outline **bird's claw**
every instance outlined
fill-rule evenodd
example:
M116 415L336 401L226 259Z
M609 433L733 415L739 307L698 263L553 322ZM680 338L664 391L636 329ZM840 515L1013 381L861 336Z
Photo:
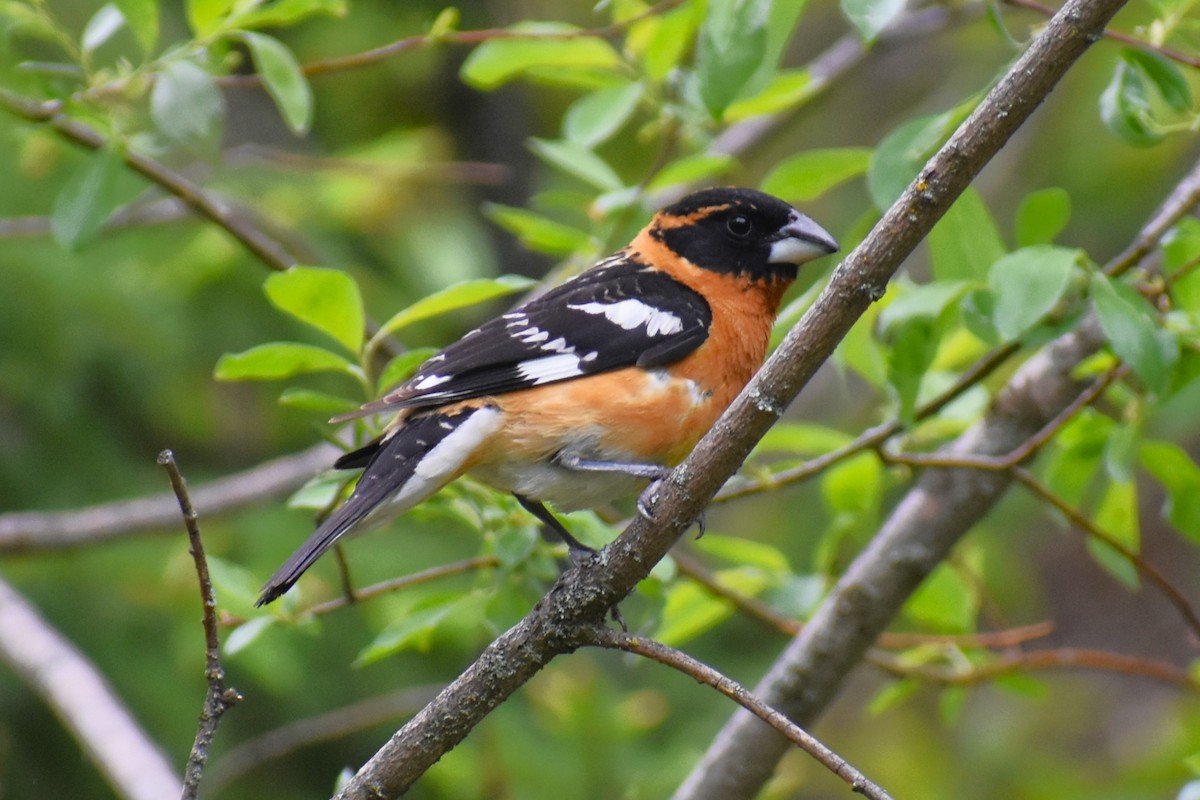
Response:
M659 494L659 489L663 481L662 477L653 480L639 496L636 503L636 507L639 514L648 521L653 522L653 508L657 502Z

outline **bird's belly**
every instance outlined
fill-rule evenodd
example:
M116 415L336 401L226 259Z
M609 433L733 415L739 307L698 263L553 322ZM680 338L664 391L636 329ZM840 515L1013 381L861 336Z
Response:
M645 479L619 473L584 471L568 469L550 460L541 460L521 463L514 462L481 465L470 470L471 476L495 488L551 503L557 510L568 511L599 506L617 499L638 494L649 482Z

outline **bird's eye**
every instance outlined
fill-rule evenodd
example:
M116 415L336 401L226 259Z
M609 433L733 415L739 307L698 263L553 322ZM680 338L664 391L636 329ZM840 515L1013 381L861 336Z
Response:
M753 230L753 224L749 218L744 215L739 214L731 217L727 220L726 225L728 232L736 238L741 239L747 238Z

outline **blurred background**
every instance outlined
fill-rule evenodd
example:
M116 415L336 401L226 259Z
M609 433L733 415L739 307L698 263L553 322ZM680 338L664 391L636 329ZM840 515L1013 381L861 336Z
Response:
M170 488L154 457L169 446L193 486L311 447L334 432L320 403L280 405L285 386L366 399L343 373L254 382L214 380L218 359L276 339L328 345L322 335L273 307L261 288L271 270L219 228L186 212L129 170L116 170L107 190L118 215L86 241L52 234L56 203L92 156L43 125L0 114L0 514L70 509L164 493ZM620 245L686 180L640 192L603 191L557 166L533 140L559 142L569 109L604 85L527 73L488 87L463 62L479 50L453 43L412 48L361 67L312 75L312 126L295 134L262 87L223 83L224 123L209 154L155 140L144 91L71 107L83 121L127 141L223 197L285 244L300 262L343 270L359 284L368 318L380 322L425 296L467 279L571 273ZM346 548L357 586L517 546L520 562L465 573L310 619L296 610L339 595L337 566L327 557L302 584L301 596L224 657L229 680L247 699L223 718L205 785L207 798L329 797L343 768L356 768L438 687L453 679L497 633L520 618L555 577L554 547L533 542L533 526L514 506L467 484ZM861 667L814 732L900 798L1176 798L1200 765L1200 716L1194 689L1110 670L1027 670L953 686ZM679 75L691 65L695 30L634 110L591 147L627 190L687 156L729 155L696 173L698 182L759 186L785 158L819 148L875 148L906 121L951 110L989 87L1045 18L1005 4L927 6L867 47L835 2L811 0L779 56L783 70L838 66L818 89L762 114L706 120ZM662 667L612 653L582 652L558 659L437 765L408 796L419 798L653 798L669 796L734 708L725 699ZM94 664L179 769L191 745L204 688L199 599L181 522L64 550L0 550L0 573ZM1054 622L1038 647L1100 649L1187 669L1197 644L1161 593L1124 585L1087 554L1083 538L1027 496L1014 491L967 539L953 559L964 579L936 611L903 615L902 628L940 634ZM1029 192L1060 186L1070 197L1070 218L1056 240L1102 263L1123 249L1200 154L1187 114L1157 142L1136 147L1106 128L1099 107L1123 52L1107 40L1093 47L975 184L1007 248L1015 246L1014 217ZM837 475L712 508L705 540L686 543L741 589L803 617L909 483L906 471L860 464ZM737 680L753 686L788 640L673 576L670 564L622 607L635 632L662 634ZM10 669L0 669L0 797L105 797L112 792L47 706ZM232 513L198 513L229 635L256 618L248 595L311 530L314 511L273 496ZM361 52L428 31L443 3L353 0L289 24L263 27L305 64ZM100 7L92 1L14 2L0 20L0 85L41 100L80 91L79 77L29 65L69 62L62 47L19 26L15 6L28 5L78 42ZM894 413L895 399L844 362L828 364L788 414L850 437ZM639 12L638 3L498 0L457 4L463 32L546 19L594 29ZM1141 553L1191 598L1199 594L1196 542L1164 523L1159 485L1139 480ZM850 249L879 214L861 171L799 204ZM515 300L511 296L425 319L396 335L398 347L440 346ZM238 749L292 722L349 707L347 732L272 755ZM804 756L790 753L763 798L840 797L846 788ZM1147 430L1197 453L1195 390L1156 408ZM146 59L130 30L120 30L90 53L91 81ZM501 207L528 208L576 233L530 250ZM1131 3L1112 27L1149 38L1165 15L1186 19L1190 6ZM179 3L159 7L157 56L198 37ZM649 48L618 32L607 38L643 79L653 53L669 60L669 32ZM205 50L213 74L252 72L244 47L228 43ZM568 523L601 540L616 533L587 513ZM924 248L904 268L910 283L932 278ZM796 297L834 267L823 263L801 278ZM702 3L685 3L670 12L703 17ZM986 393L960 419L983 413Z

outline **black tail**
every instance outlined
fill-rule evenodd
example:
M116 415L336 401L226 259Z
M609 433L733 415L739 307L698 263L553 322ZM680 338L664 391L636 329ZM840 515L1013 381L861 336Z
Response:
M366 465L349 500L329 517L287 560L264 585L255 606L270 603L286 592L312 564L340 538L386 505L391 514L402 513L427 498L458 475L467 459L479 444L496 429L500 413L491 406L465 408L451 414L433 413L410 419L389 438L378 440L338 460L335 465L344 469Z

